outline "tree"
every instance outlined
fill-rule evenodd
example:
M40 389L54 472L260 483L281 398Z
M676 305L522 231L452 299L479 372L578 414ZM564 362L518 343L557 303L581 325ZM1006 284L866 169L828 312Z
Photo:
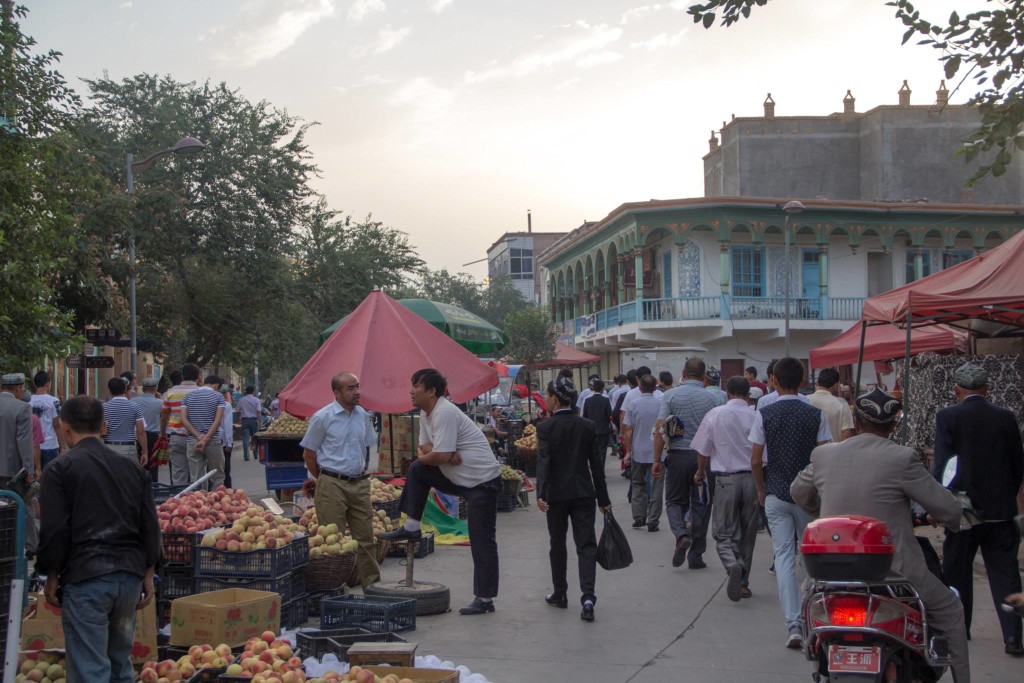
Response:
M419 292L421 297L429 300L458 306L483 318L486 313L484 302L484 294L480 285L467 273L452 274L446 269L434 271L424 268L419 277Z
M1024 0L986 0L990 4L995 4L998 9L973 12L962 16L954 10L946 21L933 22L926 20L909 0L893 0L885 4L896 8L896 16L907 28L903 38L904 44L917 35L919 44L928 45L940 51L947 80L961 77L957 89L971 79L980 90L968 100L968 104L978 105L981 115L980 127L967 139L960 153L969 162L981 156L985 161L967 182L969 186L988 175L999 176L1005 173L1014 151L1024 148ZM750 16L752 8L766 5L769 0L712 0L688 8L695 22L711 29L719 12L722 25L727 27Z
M59 274L69 254L74 254L79 206L90 200L95 176L74 140L75 115L81 103L56 68L61 53L51 50L35 54L36 41L22 33L18 21L27 15L26 7L0 3L0 248L3 254L0 278L0 367L5 371L26 370L48 356L65 354L76 339L73 313L68 307L61 307L57 292L63 286Z
M485 312L482 317L500 329L504 330L508 316L528 305L528 301L517 288L509 275L502 275L490 281L489 285L483 290L483 307Z
M551 322L551 313L545 306L529 305L510 314L506 319L504 331L510 341L502 351L506 361L525 365L521 371L527 375L526 386L530 387L530 374L538 364L554 357L556 353L557 330Z

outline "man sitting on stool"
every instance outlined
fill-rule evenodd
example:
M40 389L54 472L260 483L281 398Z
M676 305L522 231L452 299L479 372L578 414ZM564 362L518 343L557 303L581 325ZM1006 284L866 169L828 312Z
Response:
M468 521L471 549L474 565L474 600L466 607L459 610L462 615L476 615L495 611L492 599L497 596L499 571L496 537L497 497L501 489L500 469L485 436L475 423L446 398L447 380L435 369L427 368L413 374L410 394L415 407L421 409L420 443L418 457L410 466L400 501L400 508L408 517L402 528L380 535L384 539L392 541L408 540L414 542L421 539L420 522L432 487L442 492L466 498L469 506Z

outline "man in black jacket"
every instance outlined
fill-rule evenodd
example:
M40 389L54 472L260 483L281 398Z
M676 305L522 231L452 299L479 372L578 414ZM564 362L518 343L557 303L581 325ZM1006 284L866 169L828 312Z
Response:
M611 429L612 406L610 400L604 393L605 382L598 378L591 381L593 393L585 399L582 405L581 416L594 423L597 437L597 449L601 458L602 470L605 464Z
M134 679L131 658L137 612L153 600L153 572L160 555L160 535L149 474L133 459L127 459L104 445L100 435L104 422L103 403L86 395L69 399L61 408L62 427L71 450L47 466L41 483L40 506L42 511L39 550L36 569L47 576L44 596L49 604L60 608L68 664L67 683L129 683Z
M982 552L993 598L1002 628L1006 654L1023 656L1021 617L1003 612L999 607L1009 594L1021 592L1021 577L1017 561L1020 535L1013 520L1017 512L1016 497L1024 477L1024 451L1017 421L1011 411L993 405L986 398L989 377L983 368L967 362L954 372L954 387L959 403L936 413L936 431L934 475L941 481L948 459L958 455L956 475L950 486L954 491L966 491L974 511L986 522L955 534L947 533L943 548L943 572L949 583L959 591L964 609L967 630L970 635L973 597L973 562L979 547Z
M548 605L563 608L568 607L566 570L567 566L566 533L571 519L578 560L583 620L592 621L594 616L597 546L595 530L595 500L603 512L611 509L602 462L598 452L596 431L592 422L574 414L573 409L578 396L571 381L561 377L548 385L548 404L553 413L552 417L538 424L537 503L539 510L546 513L550 540L550 560L554 592L544 598Z

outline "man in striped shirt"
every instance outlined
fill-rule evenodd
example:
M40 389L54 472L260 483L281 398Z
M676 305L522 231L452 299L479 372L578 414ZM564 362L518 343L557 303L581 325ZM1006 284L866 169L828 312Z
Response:
M181 420L180 411L183 398L198 387L197 381L200 375L199 367L190 363L184 366L181 371L172 371L171 378L175 385L164 394L164 400L161 416L160 439L166 438L169 434L168 452L171 481L172 485L181 485L190 483L187 445L188 433Z
M210 375L205 378L203 387L189 393L182 399L181 410L181 420L189 435L187 448L189 473L193 482L212 469L216 472L209 482L209 490L214 489L222 484L225 478L223 444L219 431L224 413L224 399L219 390L224 381L216 375Z
M104 417L108 428L104 441L112 450L138 461L144 466L148 463L148 445L143 414L140 407L125 397L128 387L127 382L121 377L113 377L108 382L108 387L111 397L104 405ZM136 445L141 447L141 458Z

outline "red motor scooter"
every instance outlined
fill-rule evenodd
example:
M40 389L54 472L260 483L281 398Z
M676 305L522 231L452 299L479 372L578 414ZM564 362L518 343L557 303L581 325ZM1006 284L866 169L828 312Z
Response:
M809 581L803 604L804 648L806 656L817 664L813 677L818 682L931 683L940 679L949 663L946 639L929 634L927 614L922 600L911 583L899 575L890 574L893 556L892 538L887 526L878 519L852 515L819 519L808 525L802 539L801 550Z

